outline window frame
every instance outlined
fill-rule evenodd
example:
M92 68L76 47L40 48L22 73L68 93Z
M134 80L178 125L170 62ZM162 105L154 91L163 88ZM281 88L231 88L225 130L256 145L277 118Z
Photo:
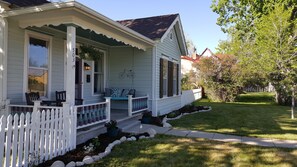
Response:
M172 42L173 40L173 35L174 37L173 30L171 30L169 34L169 38Z
M46 96L42 96L39 98L44 99L50 99L51 95L51 88L52 76L51 78L52 72L52 37L48 35L27 30L25 30L25 34L24 51L24 69L23 78L24 76L23 83L23 99L24 103L26 101L25 97L25 93L28 92L28 88L29 84L28 85L29 76L28 78L29 66L29 50L30 38L34 38L46 41L48 45L48 76L47 81L48 79L48 84L46 90L47 94Z
M162 68L163 66L162 73L165 68L167 71L167 75L166 90L162 85L162 95L159 95L159 97L160 99L172 97L178 96L180 95L179 92L180 83L179 80L180 75L179 70L179 64L180 64L177 60L173 58L169 59L170 58L164 55L160 58L160 62L162 58L162 63L163 61ZM171 84L173 85L169 86L169 72L172 72L172 83L170 83ZM169 95L170 90L168 89L172 86L172 96L171 94ZM171 63L172 69L169 69L169 62ZM164 62L167 61L167 67L164 66ZM161 86L159 83L159 88L161 91ZM163 95L165 89L166 91L166 96L164 93ZM163 79L162 83L164 86L164 81ZM174 74L175 76L175 81L174 78ZM161 73L161 69L159 69L160 71ZM164 77L163 73L162 76ZM160 90L159 93L161 93ZM159 82L161 83L160 80ZM175 69L177 70L174 70ZM160 78L161 80L161 77Z
M99 49L98 50L103 53L103 62L102 60L103 66L103 70L102 68L103 72L102 71L103 79L103 92L96 93L94 92L95 80L95 61L92 61L92 71L91 75L93 76L91 76L92 82L91 80L92 92L92 96L101 96L104 91L104 90L106 87L106 51Z
M163 61L163 67L162 72L164 73L164 71L163 70L166 69L166 73L167 77L166 80L166 84L164 83L164 75L163 76L163 82L161 83L163 83L162 87L163 85L163 92L162 93L163 97L161 98L165 98L168 97L168 86L169 80L168 82L169 72L168 67L169 59L167 58L162 57ZM164 64L165 60L167 62L167 66L165 68ZM164 94L164 90L167 90L166 91L166 94ZM164 84L166 85L166 88L167 89L164 88Z
M177 86L178 81L177 70L177 63L173 62L173 89L172 87L173 91L173 96L174 96L178 95Z

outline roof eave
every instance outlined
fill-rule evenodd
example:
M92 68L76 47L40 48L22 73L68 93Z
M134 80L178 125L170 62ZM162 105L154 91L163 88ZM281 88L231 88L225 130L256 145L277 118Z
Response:
M53 10L66 8L73 7L89 15L94 16L99 20L104 22L111 26L144 42L151 46L155 46L155 41L151 40L151 39L140 34L139 33L132 30L111 19L107 18L107 17L84 5L78 2L74 1L71 1L67 2L62 2L50 3L32 7L25 7L7 11L5 11L2 13L0 13L0 16L5 17L9 17L27 14Z
M163 35L159 41L159 42L163 42L166 37L167 37L171 30L171 28L172 30L177 23L178 23L179 28L180 26L181 40L182 46L184 49L181 48L182 55L188 55L187 46L186 47L186 42L182 26L180 16L178 15L174 21L172 23L165 33Z

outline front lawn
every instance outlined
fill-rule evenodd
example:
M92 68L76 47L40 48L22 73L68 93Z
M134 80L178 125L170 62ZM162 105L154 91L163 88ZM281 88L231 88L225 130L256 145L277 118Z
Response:
M94 167L98 166L121 167L127 166L132 167L155 167L159 166L170 167L176 167L180 166L184 167L189 166L240 166L284 166L288 167L293 166L297 166L297 150L291 149L268 148L264 147L253 146L235 143L222 142L212 141L204 139L175 137L163 135L158 135L153 139L145 139L134 142L129 142L116 146L110 155L95 163L96 164L88 165Z
M297 120L290 119L290 106L278 106L271 101L273 95L265 93L250 93L242 95L238 98L238 102L230 103L220 103L210 102L206 99L195 102L195 105L212 106L212 111L210 112L193 114L185 116L178 120L170 121L174 128L197 130L209 132L214 132L237 135L244 136L249 136L265 138L297 140Z

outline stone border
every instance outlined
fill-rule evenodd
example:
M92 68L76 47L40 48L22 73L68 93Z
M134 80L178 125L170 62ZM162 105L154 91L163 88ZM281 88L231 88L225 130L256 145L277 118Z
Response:
M170 118L164 117L162 123L164 128L165 127L170 128L173 126L166 121L181 119L180 118L186 115L197 114L195 113L204 112L208 112L212 110L211 106L207 106L210 108L207 110L200 110L189 113L180 113L182 114L174 118Z
M207 106L210 108L207 110L200 110L189 113L183 113L177 117L173 118L167 118L168 121L172 120L176 120L179 119L184 116L187 115L195 114L201 112L208 112L212 110L211 106Z
M117 140L116 140L111 143L106 147L104 152L97 154L99 155L89 156L85 156L82 161L78 161L76 162L72 161L70 162L66 165L61 161L59 160L54 162L51 166L52 167L77 167L85 165L91 164L105 157L109 154L110 154L114 146L118 145L124 142L131 141L135 141L138 139L134 136L132 136L128 138L124 136L121 139ZM156 131L152 128L150 128L145 131L150 135L148 137L144 136L145 135L140 136L138 140L143 139L154 138L156 134Z

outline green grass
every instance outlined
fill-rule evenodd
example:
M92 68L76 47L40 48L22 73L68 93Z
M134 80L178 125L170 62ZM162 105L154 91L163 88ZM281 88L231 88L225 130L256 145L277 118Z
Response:
M214 166L253 166L257 167L268 166L282 166L286 167L297 166L297 149L283 149L262 147L246 145L242 144L212 141L204 139L175 137L162 135L158 135L153 139L145 139L134 142L127 142L115 147L111 154L96 163L88 166L95 167L99 166L118 167L171 167L175 167Z
M212 112L199 113L185 116L178 120L170 121L174 128L197 130L209 132L214 132L237 135L244 136L248 136L266 138L297 140L297 121L290 119L290 106L281 106L277 105L272 102L273 94L263 93L248 93L240 96L237 102L231 103L218 103L210 102L206 99L195 102L195 105L212 106Z

